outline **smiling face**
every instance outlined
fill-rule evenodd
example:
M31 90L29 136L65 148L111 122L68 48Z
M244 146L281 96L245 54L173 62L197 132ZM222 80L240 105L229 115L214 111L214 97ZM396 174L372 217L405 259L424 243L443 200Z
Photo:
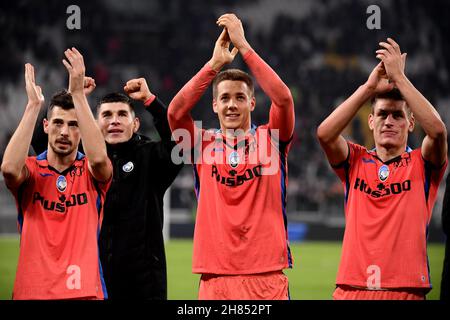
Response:
M80 134L75 109L64 109L55 105L49 115L49 119L44 119L44 130L48 135L48 142L49 146L56 155L64 157L72 154L77 151L80 140Z
M251 90L245 82L232 80L225 80L218 83L216 95L213 100L213 108L215 113L217 113L222 131L224 132L228 129L236 130L240 129L245 132L250 129L251 119L251 113L255 107L255 99Z
M369 126L373 133L375 143L376 147L383 147L387 149L405 149L409 132L412 132L414 128L414 118L407 106L405 101L401 100L383 99L377 99L373 107L373 113L369 115Z
M128 104L123 102L109 102L107 103L103 103L99 106L97 122L107 143L112 144L122 143L130 140L132 136L139 128L139 119L135 117L134 113Z

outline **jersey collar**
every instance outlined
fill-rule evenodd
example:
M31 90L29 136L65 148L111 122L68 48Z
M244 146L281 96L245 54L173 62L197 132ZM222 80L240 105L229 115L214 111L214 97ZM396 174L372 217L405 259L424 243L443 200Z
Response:
M251 124L251 128L250 129L243 140L239 140L234 146L229 145L225 136L224 135L222 130L220 129L215 130L215 136L216 134L215 142L218 143L224 143L229 147L233 149L238 149L243 147L250 143L251 138L255 139L256 131L257 127L255 124Z
M377 155L376 150L376 148L374 148L368 151L368 153L377 159L384 164L388 164L387 165L400 159L404 157L405 153L409 153L408 154L413 151L409 146L406 146L405 151L405 152L400 155L389 160L385 162L380 159Z
M75 167L83 166L81 165L83 164L79 161L84 159L85 158L84 154L78 151L77 152L76 158L74 162L69 168L65 169L62 173L56 170L56 169L49 165L47 157L47 150L37 156L36 159L41 167L47 167L51 170L55 171L59 174L63 174L64 175Z
M256 133L257 126L256 125L252 123L251 126L251 127L248 133L252 135L255 135ZM223 135L223 131L220 129L219 129L215 130L216 135L217 134L219 134Z
M38 161L47 160L47 150L37 156L36 158ZM78 151L77 150L77 155L75 160L82 160L85 156L84 154Z

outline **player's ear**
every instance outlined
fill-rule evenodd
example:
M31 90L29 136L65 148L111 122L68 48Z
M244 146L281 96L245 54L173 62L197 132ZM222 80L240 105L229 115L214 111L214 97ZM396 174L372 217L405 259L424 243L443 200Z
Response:
M408 130L409 132L413 132L415 125L415 119L413 113L411 113L409 117L409 123Z
M139 130L140 126L140 121L138 117L135 117L133 121L133 133L135 133Z
M368 117L368 124L371 131L373 131L374 127L373 121L374 123L374 117L373 113L370 113Z
M256 103L256 99L254 95L251 99L250 104L251 102L251 106L250 111L253 111L255 109Z
M45 133L48 134L48 128L49 122L48 120L44 118L43 121L43 128Z
M212 105L213 105L213 109L214 113L216 113L217 115L218 111L217 102L216 98L213 98Z

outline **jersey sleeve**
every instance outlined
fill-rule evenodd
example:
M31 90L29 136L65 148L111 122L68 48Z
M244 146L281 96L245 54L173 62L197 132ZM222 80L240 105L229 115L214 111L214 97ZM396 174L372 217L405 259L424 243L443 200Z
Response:
M250 69L252 73L263 90L271 100L272 104L271 105L269 119L269 128L272 130L279 130L279 137L281 141L288 142L292 137L294 131L295 121L294 102L290 90L277 74L257 53L251 50L244 56L244 60Z
M430 165L431 175L431 182L436 185L439 186L440 183L443 178L444 175L448 164L448 160L447 158L445 162L441 167L437 167L430 163L426 161L429 167Z
M25 168L26 166L28 172L26 178L20 185L15 188L10 188L8 185L7 187L12 193L16 198L17 198L19 191L23 189L25 185L32 183L35 179L36 171L36 163L34 159L36 158L32 157L28 157L25 161Z
M435 202L437 195L440 183L442 180L446 170L448 163L448 158L445 162L441 167L435 167L431 162L424 160L419 148L417 154L420 158L423 163L425 175L424 173L425 180L424 183L425 192L425 196L427 201L427 204L431 209Z
M347 182L352 167L366 150L363 146L354 143L347 140L347 144L349 149L348 155L346 160L341 163L336 165L332 165L333 170L342 182Z
M85 169L87 173L88 172L90 178L98 188L99 190L102 194L102 196L106 196L105 195L111 185L113 178L113 170L111 161L108 157L108 166L110 166L112 174L111 174L110 178L106 181L97 181L91 173L90 173L87 159L85 157L84 166L84 171Z
M34 157L28 157L25 162L25 165L28 171L28 175L24 182L16 188L10 190L14 197L16 203L17 211L17 227L19 234L21 234L23 225L24 217L24 211L22 208L22 201L25 196L31 196L26 194L29 187L35 183L37 171L36 173L37 165Z
M199 129L195 125L190 113L191 111L200 99L216 75L218 73L210 67L207 62L200 71L189 81L185 85L176 95L170 103L168 112L174 116L169 116L169 123L172 134L177 143L182 144L184 150L190 150L198 140L198 138L201 133Z

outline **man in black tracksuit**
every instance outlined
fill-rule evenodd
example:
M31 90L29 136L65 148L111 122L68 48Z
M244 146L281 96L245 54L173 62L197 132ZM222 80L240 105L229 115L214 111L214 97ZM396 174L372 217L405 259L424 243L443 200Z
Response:
M124 89L131 98L144 102L146 110L152 114L155 126L161 138L160 142L155 142L146 137L136 133L139 128L139 119L135 117L131 99L122 94L114 93L107 95L97 104L97 121L107 143L108 155L113 165L113 181L105 199L104 217L99 238L100 255L104 278L109 299L144 299L163 300L167 299L167 288L166 265L163 234L163 201L164 193L174 180L181 169L183 165L175 165L171 159L171 152L175 144L171 139L171 132L168 124L166 106L149 91L145 78L129 80ZM35 150L42 144L42 139L35 137L33 146Z

